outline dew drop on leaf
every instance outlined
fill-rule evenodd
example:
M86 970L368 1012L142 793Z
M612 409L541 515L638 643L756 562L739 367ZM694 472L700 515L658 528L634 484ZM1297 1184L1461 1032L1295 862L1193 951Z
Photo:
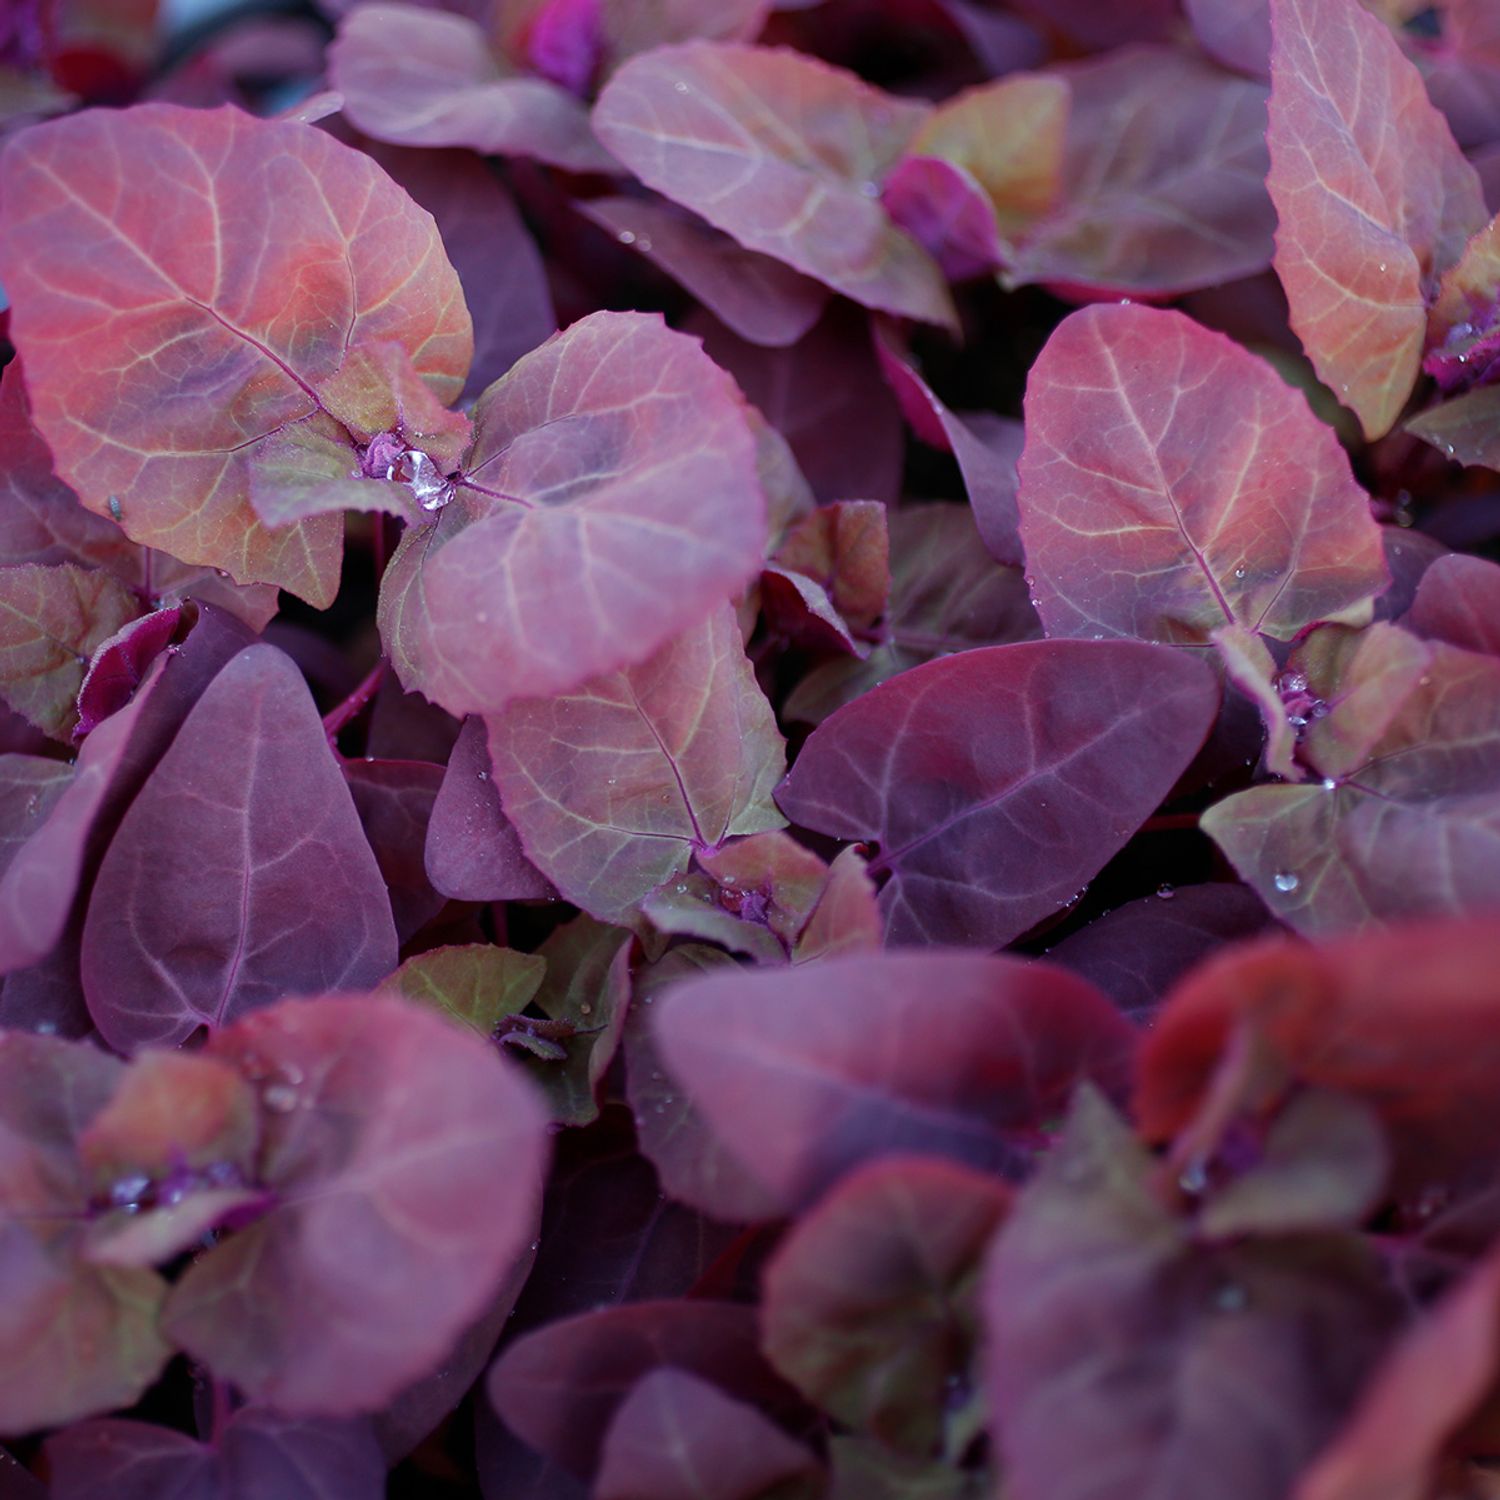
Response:
M1294 892L1300 884L1300 878L1292 871L1277 871L1273 877L1273 883L1277 891L1284 893Z

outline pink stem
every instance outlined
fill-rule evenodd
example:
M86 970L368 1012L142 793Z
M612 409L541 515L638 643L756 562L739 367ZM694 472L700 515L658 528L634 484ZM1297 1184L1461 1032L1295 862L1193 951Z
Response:
M338 754L337 739L338 733L365 708L378 690L385 675L388 665L386 658L382 657L345 700L323 717L323 728L331 748Z

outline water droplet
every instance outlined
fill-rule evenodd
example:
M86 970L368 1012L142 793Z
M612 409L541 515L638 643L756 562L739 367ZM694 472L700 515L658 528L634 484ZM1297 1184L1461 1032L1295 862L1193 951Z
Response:
M112 518L117 522L122 521L123 515L121 503L118 496L111 495L108 499L108 507Z
M880 190L878 184L872 180L866 180L860 184L860 191L863 196L870 199L874 199L879 197Z
M1332 778L1324 778L1321 783L1322 787L1325 791L1329 791L1336 790L1337 786L1336 780Z
M1159 899L1168 900L1172 899L1176 894L1174 886L1172 884L1164 882L1157 889L1156 894Z
M690 86L684 81L678 80L674 85L675 91L682 94L686 94L690 92Z
M490 772L481 769L477 774L478 779L483 782L487 782L490 778Z
M1215 1305L1222 1312L1236 1312L1244 1310L1248 1304L1249 1298L1246 1289L1241 1285L1231 1282L1224 1285L1216 1292Z
M55 1022L48 1020L37 1022L35 1029L37 1035L52 1036L57 1034L58 1028Z
M1387 269L1387 264L1381 261L1378 265L1379 272L1385 273Z
M1188 1164L1179 1176L1178 1185L1183 1192L1192 1195L1199 1195L1207 1188L1209 1179L1206 1163L1201 1160L1196 1160Z
M1296 891L1300 883L1300 879L1296 873L1289 871L1277 871L1273 877L1273 883L1277 891L1284 893L1290 893Z
M120 1179L111 1185L109 1192L109 1200L112 1206L132 1211L138 1209L142 1200L151 1188L151 1179L143 1174L133 1174Z
M638 242L638 249L643 253L649 253L652 249L652 242L649 238L642 236Z
M1246 566L1240 565L1233 570L1233 575L1236 580L1243 580L1247 574Z
M622 230L617 236L619 243L626 245L633 245L636 241L636 236L632 231L626 230Z
M269 1086L262 1093L262 1101L266 1108L275 1113L288 1113L297 1107L298 1099L295 1089L285 1084L277 1083Z

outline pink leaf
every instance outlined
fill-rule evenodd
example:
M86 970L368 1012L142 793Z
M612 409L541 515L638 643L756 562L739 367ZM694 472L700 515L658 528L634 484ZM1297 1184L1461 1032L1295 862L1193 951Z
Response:
M169 645L182 620L182 606L174 605L134 620L98 646L89 664L78 693L78 721L73 734L75 740L83 738L109 716L125 706L140 685L152 662Z
M1367 621L1372 598L1388 584L1378 529L1338 440L1271 368L1236 344L1177 313L1134 306L1097 306L1074 313L1056 329L1028 378L1026 444L1020 463L1021 530L1037 608L1049 635L1123 635L1169 643L1201 644L1217 628L1234 624L1286 641L1317 620ZM1206 450L1220 456L1215 466L1199 461Z
M317 388L336 374L348 348L385 339L401 344L437 397L451 400L461 388L472 348L471 322L431 221L365 157L312 126L255 119L232 109L202 111L148 103L123 111L87 112L29 130L5 154L0 174L7 210L0 246L0 273L13 300L12 334L26 360L35 422L51 448L60 474L99 515L117 512L129 536L189 562L224 568L241 581L277 582L319 605L330 603L338 577L341 524L335 517L269 532L247 504L256 446L270 434L320 408ZM115 400L120 379L128 379L131 401ZM131 171L118 178L113 164L123 159Z
M1478 557L1450 554L1436 559L1421 577L1410 612L1401 620L1403 625L1425 638L1440 640L1465 649L1500 657L1500 566Z
M923 108L877 91L850 74L801 53L721 43L694 42L655 50L626 62L602 92L593 117L600 140L645 184L706 218L746 247L771 256L870 307L953 327L955 314L941 275L924 250L893 223L879 203L880 182L895 164L926 114Z
M1218 690L1207 667L1185 654L1131 643L1049 641L979 649L911 669L840 709L811 735L778 793L778 803L794 822L837 837L876 843L870 873L889 877L879 896L889 944L958 943L997 948L1068 903L1156 808L1205 738L1217 708Z
M1441 115L1429 101L1417 69L1405 59L1387 27L1351 0L1273 0L1272 92L1267 136L1272 164L1267 183L1279 217L1275 265L1291 306L1291 323L1322 379L1357 416L1371 440L1387 432L1403 408L1418 373L1426 324L1426 301L1469 237L1487 219L1476 174L1460 154Z

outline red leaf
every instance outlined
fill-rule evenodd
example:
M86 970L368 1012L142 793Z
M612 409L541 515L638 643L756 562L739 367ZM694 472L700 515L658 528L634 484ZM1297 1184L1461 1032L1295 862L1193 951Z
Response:
M279 583L320 606L331 601L338 575L341 523L333 518L268 532L248 505L248 484L258 445L268 434L321 408L318 388L337 374L347 349L385 339L400 343L439 399L452 399L461 388L472 348L469 317L431 221L365 157L311 126L255 119L231 109L203 111L149 103L126 111L88 112L28 130L4 155L0 184L7 205L0 268L13 302L11 334L25 357L33 414L65 480L101 516L117 508L128 535L189 562L224 568L239 579ZM115 401L120 377L130 380L131 402Z
M1005 1184L941 1159L893 1157L869 1164L838 1183L783 1239L763 1275L762 1343L775 1368L839 1422L917 1455L927 1454L940 1442L944 1414L971 1378L978 1334L974 1293L979 1263L1011 1200Z
M726 1395L713 1384L683 1370L663 1368L643 1376L616 1411L604 1440L594 1492L595 1500L756 1500L771 1490L781 1500L815 1500L823 1494L823 1474L812 1452L786 1435L755 1408Z
M636 907L656 887L686 871L695 851L716 851L728 837L779 827L784 821L771 800L771 789L784 768L784 749L773 715L744 654L736 618L727 605L639 666L588 682L571 694L513 702L504 713L489 719L490 751L503 806L530 859L566 898L606 922L627 924L636 918Z
M488 1395L505 1422L530 1445L581 1477L591 1477L600 1461L609 1424L638 1381L656 1369L673 1368L713 1382L731 1396L786 1409L789 1394L758 1353L754 1309L703 1300L637 1302L586 1313L547 1324L510 1344L488 1375Z
M915 241L894 225L878 201L881 181L901 156L927 112L803 53L723 43L695 42L659 49L624 63L602 92L592 118L600 139L643 183L693 211L752 250L767 254L867 306L951 327L956 319L939 269Z
M547 1148L545 1118L532 1092L484 1041L416 1006L384 995L282 1002L210 1037L206 1050L260 1085L264 1135L259 1160L262 1179L282 1200L270 1213L198 1258L171 1290L162 1324L180 1346L249 1395L293 1416L345 1415L379 1406L435 1367L467 1324L486 1307L529 1234Z
M1234 624L1288 641L1310 623L1331 618L1364 624L1374 597L1388 582L1376 524L1337 439L1270 367L1222 335L1204 329L1178 312L1103 304L1074 313L1056 329L1028 376L1025 447L1020 462L1021 531L1036 605L1049 635L1119 634L1168 643L1202 644L1215 628ZM1200 462L1204 451L1219 455L1214 466Z
M1367 1247L1351 1235L1306 1235L1201 1249L1150 1192L1154 1162L1097 1095L1081 1092L1064 1137L1016 1201L990 1256L985 1296L992 1420L1008 1485L1018 1500L1067 1492L1114 1500L1201 1494L1206 1474L1223 1500L1284 1500L1298 1472L1333 1431L1400 1315Z
M662 1060L724 1145L787 1212L808 1204L845 1172L867 1160L899 1151L930 1152L985 1170L1019 1171L1043 1126L1062 1108L1077 1080L1089 1076L1118 1091L1132 1046L1134 1030L1093 986L1051 966L958 951L859 954L789 969L715 972L679 985L656 1008L653 1040Z
M387 573L382 598L382 633L404 680L454 712L498 712L510 699L566 693L602 673L639 663L737 592L759 569L766 536L765 503L755 469L754 443L739 393L692 341L649 316L606 312L592 315L525 357L475 405L476 442L465 460L456 497L433 527L408 532Z
M1388 27L1350 0L1272 0L1273 35L1268 140L1272 165L1267 184L1279 218L1275 265L1290 302L1292 325L1322 379L1357 416L1371 440L1387 432L1403 408L1418 373L1426 328L1426 302L1443 272L1458 259L1465 240L1487 220L1477 176L1457 148L1443 118L1428 100L1420 74L1403 56Z
M515 829L505 817L492 775L485 722L477 717L466 720L454 746L431 812L425 849L425 871L434 888L454 899L480 902L520 899L543 899L556 895L548 880L528 862Z
M611 160L592 135L586 110L576 97L546 79L521 75L493 52L481 27L468 17L408 4L359 4L344 18L328 51L329 83L343 95L345 113L362 130L376 139L405 146L468 147L484 155L528 155L574 172L609 171Z
M396 966L396 944L386 889L302 678L288 658L270 646L253 646L224 668L204 693L124 818L95 881L83 938L82 969L89 1006L103 1035L123 1052L155 1041L181 1042L201 1025L220 1026L285 994L375 983Z
M85 737L105 719L125 706L139 687L152 662L169 645L182 620L182 605L173 605L130 622L97 647L77 694L78 722L72 734L75 740Z
M997 948L1073 899L1157 807L1203 742L1217 708L1217 688L1208 669L1189 655L1131 642L1052 641L979 649L911 669L840 709L811 735L776 795L783 810L797 824L840 838L877 843L870 873L890 876L880 895L888 944L958 943Z
M236 1411L212 1443L201 1443L171 1429L132 1420L106 1419L79 1424L49 1438L46 1449L52 1473L54 1500L86 1500L105 1495L120 1500L266 1500L379 1500L385 1489L385 1462L367 1422L307 1422L251 1406Z

